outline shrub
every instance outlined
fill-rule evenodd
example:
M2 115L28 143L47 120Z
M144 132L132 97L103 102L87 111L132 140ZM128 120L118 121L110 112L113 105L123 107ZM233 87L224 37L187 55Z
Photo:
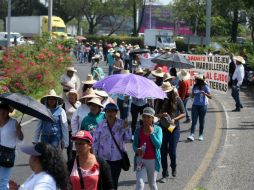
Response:
M72 58L69 53L70 49L63 46L56 41L49 43L46 36L36 39L35 45L30 46L28 45L13 47L10 48L5 51L2 60L3 68L3 72L4 72L2 81L4 81L6 87L12 92L18 92L24 94L30 95L36 98L48 92L50 88L58 89L60 75L65 71L65 67L72 63Z

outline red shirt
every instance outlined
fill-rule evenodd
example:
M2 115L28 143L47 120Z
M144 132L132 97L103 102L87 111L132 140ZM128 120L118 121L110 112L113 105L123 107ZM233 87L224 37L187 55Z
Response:
M190 82L190 80L182 80L181 82L180 80L179 86L178 93L181 99L183 100L189 96Z
M98 162L95 164L90 168L86 170L85 170L81 168L81 171L84 183L84 189L95 190L99 189L98 188L99 172L99 164ZM72 189L75 190L79 190L81 189L80 180L77 167L76 160L75 160L73 168L71 173L70 178L72 185Z
M148 135L144 134L143 129L143 128L140 129L139 140L139 147L140 147L146 143L146 148L145 153L143 157L143 159L155 159L155 149L150 137L150 135Z

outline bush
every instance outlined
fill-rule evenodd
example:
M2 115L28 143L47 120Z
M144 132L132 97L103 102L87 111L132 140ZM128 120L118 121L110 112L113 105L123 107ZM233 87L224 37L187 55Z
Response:
M11 91L9 92L20 92L18 93L29 95L35 98L38 98L47 93L50 88L59 89L60 84L59 83L60 75L65 71L65 67L72 64L72 58L69 53L70 49L63 46L56 41L49 44L47 37L43 35L43 37L36 39L35 45L30 46L28 45L8 48L4 53L2 60L4 74L1 81L6 85L3 85Z

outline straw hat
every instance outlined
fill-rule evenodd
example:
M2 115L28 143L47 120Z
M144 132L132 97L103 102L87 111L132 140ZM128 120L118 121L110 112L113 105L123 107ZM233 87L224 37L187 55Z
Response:
M77 72L77 70L72 66L68 67L66 67L66 71L70 71Z
M76 94L77 100L79 97L79 95L77 90L73 89L70 90L70 91L66 93L66 97L67 96L70 94Z
M189 80L190 79L190 75L189 72L185 71L186 70L182 70L178 72L177 75L178 76L180 80Z
M40 102L43 104L45 104L48 97L52 97L56 98L59 105L63 104L63 98L57 95L54 89L50 89L52 90L49 90L49 93L41 98Z
M205 81L205 79L204 75L199 73L199 75L198 73L195 77L195 79L197 79Z
M119 57L119 59L121 55L119 55L121 54L117 52L116 54L115 52L115 57Z
M110 95L106 94L108 93L102 90L94 90L95 94L101 97L107 97Z
M165 47L162 49L167 50L169 50L170 52L171 48L169 47Z
M90 74L88 74L86 80L81 82L84 84L93 84L98 81L94 80L93 81L93 76Z
M99 96L95 94L95 92L92 88L88 88L84 93L84 94L79 100L80 102L84 102L87 98L99 98Z
M234 56L234 60L242 64L245 64L245 61L243 57L241 56Z
M97 54L93 57L91 58L93 59L100 59L102 57L98 54Z
M170 75L169 73L165 73L163 76L163 80L164 82L170 79L171 79L176 77Z
M170 92L175 89L174 88L170 83L171 82L163 82L163 85L162 83L161 89L165 92Z
M140 49L140 46L138 45L134 45L134 49Z
M121 70L120 74L129 74L130 73L129 70Z
M117 43L115 42L111 45L114 47L118 46L117 45Z
M162 78L163 77L165 73L163 72L161 67L158 67L157 69L151 72L152 74L153 75L157 77L161 77Z
M111 48L107 51L110 53L112 53L116 51L112 48Z
M139 67L135 69L135 73L140 73L141 74L142 73L143 75L144 72L142 68L140 67Z
M101 107L101 108L105 107L101 104L101 99L99 98L93 98L86 103L89 105L92 103L97 105Z

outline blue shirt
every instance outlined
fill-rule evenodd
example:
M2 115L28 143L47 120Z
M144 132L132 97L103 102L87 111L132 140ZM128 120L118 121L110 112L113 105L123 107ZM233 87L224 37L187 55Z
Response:
M208 104L208 98L201 92L204 91L206 93L210 94L211 92L210 87L209 89L208 85L205 85L202 89L198 89L198 87L196 86L193 87L192 92L194 94L194 98L193 105L199 105L203 106Z
M137 99L139 98L132 97L132 103L136 105L137 106L141 106L139 107L144 106L147 104L147 99L146 98L142 99Z

